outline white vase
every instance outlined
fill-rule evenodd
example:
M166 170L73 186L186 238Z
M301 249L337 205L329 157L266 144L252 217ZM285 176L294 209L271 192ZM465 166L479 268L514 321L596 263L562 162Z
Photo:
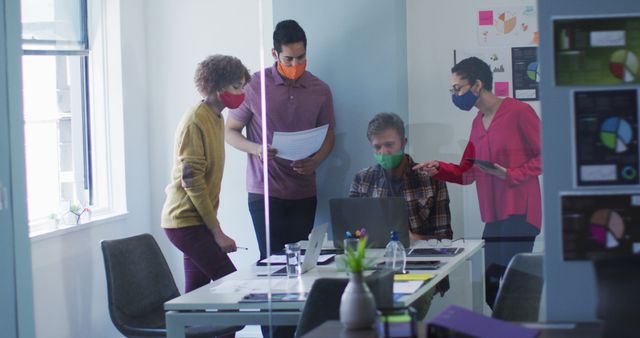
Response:
M340 312L340 320L346 329L362 329L371 328L375 322L376 310L375 301L368 287L364 281L363 274L361 273L351 273L350 280L341 297Z

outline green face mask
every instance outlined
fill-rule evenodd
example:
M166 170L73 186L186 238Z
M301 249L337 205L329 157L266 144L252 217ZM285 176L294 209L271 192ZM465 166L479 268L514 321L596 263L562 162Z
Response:
M396 168L401 162L404 155L404 152L401 150L393 154L378 154L374 153L373 155L376 160L381 166L387 170Z

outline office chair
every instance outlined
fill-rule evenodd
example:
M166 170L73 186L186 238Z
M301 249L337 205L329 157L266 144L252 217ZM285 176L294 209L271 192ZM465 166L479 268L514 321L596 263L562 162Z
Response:
M295 336L300 337L328 320L339 320L339 311L342 293L348 284L349 280L345 278L320 278L314 282L309 293L297 327ZM365 278L366 283L373 295L378 309L389 308L393 307L393 271L387 270L377 271Z
M123 335L130 338L137 337L166 337L166 329L164 303L180 295L170 270L162 253L154 238L149 234L142 234L136 236L120 239L101 241L107 281L109 314L114 325ZM236 332L243 327L203 326L193 326L186 329L187 337L214 337Z
M540 253L521 253L514 256L511 260L505 272L502 283L498 291L495 302L492 317L504 320L524 322L537 322L539 315L541 296L544 282L543 273L543 255Z
M637 289L640 284L640 256L629 256L625 257L607 256L595 258L594 262L597 290L597 317L603 320L603 337L615 337L620 338L637 337L640 330L640 323L637 318L640 311L640 294Z

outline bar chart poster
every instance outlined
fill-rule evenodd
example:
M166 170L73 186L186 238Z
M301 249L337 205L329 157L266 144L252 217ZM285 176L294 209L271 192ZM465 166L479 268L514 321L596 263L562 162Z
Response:
M554 21L555 79L557 85L601 85L631 83L640 83L640 17L590 18L563 19Z
M634 185L639 183L638 174L639 163L638 144L638 113L637 90L579 91L574 92L575 145L577 177L577 186L612 185Z
M626 256L640 254L640 194L624 194L606 193L595 195L561 195L563 256L565 260L591 260L606 256Z
M540 79L539 65L537 59L537 47L514 47L512 50L512 65L513 87L513 97L522 101L539 100L538 87Z

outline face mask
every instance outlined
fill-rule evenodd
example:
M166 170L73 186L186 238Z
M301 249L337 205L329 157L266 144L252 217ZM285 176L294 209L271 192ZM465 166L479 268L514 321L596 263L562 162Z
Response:
M398 167L402 160L404 156L404 152L401 150L393 154L380 154L374 153L373 155L377 162L385 169L389 170Z
M284 77L291 80L296 80L300 77L302 76L305 71L306 65L306 61L304 64L300 64L293 66L286 66L281 63L282 62L277 62L277 68L280 74Z
M458 108L462 110L469 111L474 106L477 101L479 97L480 96L477 96L469 89L465 94L461 95L452 94L452 101Z
M225 105L225 107L232 109L238 108L242 103L244 101L245 95L244 93L238 94L234 94L230 92L226 91L224 91L218 94L221 102Z

